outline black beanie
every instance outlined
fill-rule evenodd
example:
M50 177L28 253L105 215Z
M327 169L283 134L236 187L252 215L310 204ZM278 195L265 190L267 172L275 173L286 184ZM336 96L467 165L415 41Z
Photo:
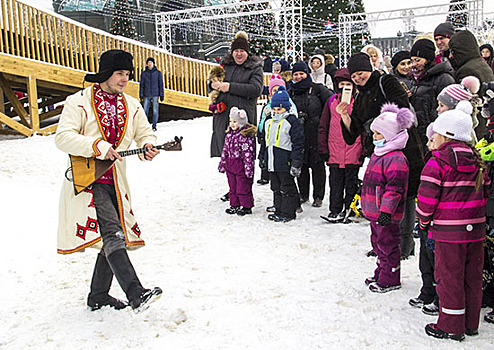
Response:
M299 62L294 63L292 69L292 74L296 72L303 72L307 74L309 74L309 72L307 64L303 61L299 61Z
M155 63L155 59L152 57L148 57L146 61L146 65L149 61L153 62L154 65Z
M367 71L372 72L373 70L369 55L365 54L367 53L360 52L351 56L349 60L348 59L347 67L349 71L350 75L351 75L356 72L361 71Z
M438 25L434 31L434 37L439 36L443 36L449 38L451 38L454 33L455 33L455 29L452 23L450 22L446 22Z
M414 56L424 58L428 61L434 61L435 57L435 43L428 39L418 39L413 45L410 52L411 56Z
M392 65L395 70L397 66L398 66L400 62L406 59L410 59L411 57L411 55L409 51L405 51L405 50L403 51L399 51L392 57L391 62Z

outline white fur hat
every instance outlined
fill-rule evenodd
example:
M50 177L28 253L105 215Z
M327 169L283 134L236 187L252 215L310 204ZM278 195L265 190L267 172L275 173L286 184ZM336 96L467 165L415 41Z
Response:
M236 107L232 107L230 111L230 118L231 118L237 121L240 127L242 127L246 125L247 123L247 115L245 111Z
M473 123L471 115L467 114L461 107L446 111L440 114L434 122L433 128L434 132L454 140L468 142L472 140L471 136L473 129Z

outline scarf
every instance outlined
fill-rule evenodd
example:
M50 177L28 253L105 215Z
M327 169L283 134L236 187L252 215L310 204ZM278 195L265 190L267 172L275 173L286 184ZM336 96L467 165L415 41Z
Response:
M310 75L307 75L307 77L299 82L294 82L292 79L292 84L291 89L293 90L294 94L299 95L304 93L308 90L309 90L313 83L312 79Z
M403 149L406 145L409 137L407 130L402 130L401 132L396 135L391 139L384 144L384 146L380 147L376 147L374 148L374 152L376 156L382 156L390 152Z

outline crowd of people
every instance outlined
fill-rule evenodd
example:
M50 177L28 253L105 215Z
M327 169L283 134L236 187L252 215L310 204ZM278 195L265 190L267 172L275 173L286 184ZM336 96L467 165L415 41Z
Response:
M409 51L398 51L389 60L391 67L387 67L381 49L370 44L348 58L347 67L336 68L334 57L318 50L305 61L290 63L283 59L272 63L268 87L263 85L263 60L251 54L247 33L238 32L219 70L222 78L207 83L214 100L211 157L220 157L218 170L227 176L229 191L220 198L229 202L226 215L251 216L255 201L253 191L256 157L261 170L258 185L270 184L274 202L266 208L268 220L279 223L290 222L303 212L302 204L312 202L312 207L321 207L326 193L326 177L329 169L329 214L322 219L332 224L351 222L353 200L360 194L362 215L370 222L371 256L377 256L375 271L364 282L373 293L385 293L401 288L401 262L415 253L414 226L419 238L419 265L422 281L421 293L408 301L410 305L438 318L437 323L426 324L425 331L430 336L461 341L467 336L478 335L481 306L494 307L494 194L492 186L494 139L494 98L485 91L494 90L493 49L489 43L480 44L469 30L456 30L451 23L442 23L435 29L432 40L426 37L417 38ZM158 99L164 99L162 75L151 56L141 77L140 97L145 106L122 92L135 70L132 56L123 50L109 50L101 55L98 72L84 78L93 85L67 99L54 140L59 149L72 155L116 163L80 193L75 193L69 176L63 183L58 238L59 254L70 254L92 246L100 247L86 305L93 311L108 306L120 310L129 306L139 313L162 295L160 287L143 288L126 250L144 245L139 227L132 212L130 191L126 180L125 163L119 152L135 141L142 150L141 159L151 161L160 151L155 147ZM114 275L129 301L123 301L108 295ZM263 93L269 96L258 118L257 113L258 97ZM484 316L485 322L494 323L494 310ZM365 163L365 175L359 180L359 171Z
M329 169L329 214L321 218L330 223L352 222L348 219L356 212L350 207L359 194L363 215L370 223L372 249L367 255L377 257L377 268L365 281L371 292L384 293L401 288L400 263L416 253L414 237L419 238L419 265L423 285L418 296L409 300L411 306L421 308L424 313L438 316L437 323L426 324L425 331L429 336L459 340L478 334L481 306L493 306L492 283L492 252L487 248L494 235L491 181L491 163L485 162L478 150L494 142L494 128L489 124L492 111L483 105L484 83L494 82L493 48L489 43L479 43L470 30L456 30L450 22L437 25L432 38L418 37L409 50L401 50L386 59L379 48L370 44L348 58L347 67L336 68L334 57L318 49L307 59L291 64L283 59L267 62L270 77L268 87L262 84L263 61L251 54L246 33L237 34L229 52L220 63L225 68L226 78L221 82L210 82L207 89L219 91L218 100L226 105L223 111L213 113L212 157L221 157L218 171L227 173L229 192L220 199L230 202L227 214L250 215L254 206L253 188L257 138L259 149L257 155L261 175L257 183L261 185L270 184L274 204L267 207L267 219L283 223L290 222L303 212L302 204L311 201L313 207L321 207L326 193L326 176ZM257 123L256 111L257 98L262 94L269 96ZM494 323L494 310L483 316L486 322ZM359 171L366 164L364 179L359 179Z

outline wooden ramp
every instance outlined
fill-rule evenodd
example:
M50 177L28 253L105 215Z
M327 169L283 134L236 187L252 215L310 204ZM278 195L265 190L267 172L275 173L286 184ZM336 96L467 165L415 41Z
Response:
M0 91L4 96L4 103L0 105L0 133L11 133L29 136L36 134L49 134L56 131L58 117L63 108L63 102L67 96L83 88L83 77L89 72L97 72L99 55L110 49L120 49L130 52L134 58L136 81L140 78L147 57L154 57L158 68L163 72L165 91L164 104L209 113L208 108L209 101L206 89L208 73L213 64L168 53L156 47L125 38L115 36L84 25L53 13L48 13L23 3L19 0L0 0ZM138 82L130 82L125 92L137 98L139 86Z

